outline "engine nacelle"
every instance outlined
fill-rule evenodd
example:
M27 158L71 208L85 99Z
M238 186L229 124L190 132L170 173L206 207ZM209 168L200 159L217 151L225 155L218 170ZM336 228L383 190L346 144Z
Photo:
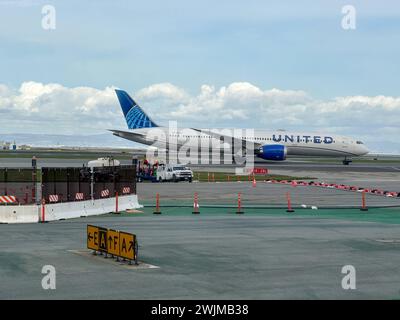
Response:
M279 145L277 144L275 145L265 145L259 148L257 154L257 156L263 159L268 160L282 161L286 159L287 152L287 148L283 145Z

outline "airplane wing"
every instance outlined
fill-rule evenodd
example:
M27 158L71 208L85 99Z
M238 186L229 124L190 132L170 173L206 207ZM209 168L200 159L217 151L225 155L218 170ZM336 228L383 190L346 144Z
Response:
M232 143L236 145L242 145L242 149L246 149L247 145L250 142L241 138L223 134L211 131L212 130L201 129L191 128L191 129L204 134L209 135L217 139L224 138L224 142L228 143ZM262 144L256 142L252 142L254 150L258 150L262 145Z

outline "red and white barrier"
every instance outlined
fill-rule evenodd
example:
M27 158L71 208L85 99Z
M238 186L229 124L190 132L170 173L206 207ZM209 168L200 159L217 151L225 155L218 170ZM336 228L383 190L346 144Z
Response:
M122 189L123 193L124 194L129 194L130 192L130 187L123 187L123 191Z
M348 185L320 182L316 182L312 181L310 182L296 181L292 181L292 186L300 185L303 186L311 186L318 187L335 189L340 190L354 192L361 192L388 197L400 197L400 193L391 191L386 191L378 189L371 189ZM266 183L276 183L278 182L282 184L288 184L289 182L285 180L279 181L271 180L267 180Z
M84 200L84 194L82 193L76 193L75 196L75 200Z
M49 195L49 202L54 203L59 201L59 197L56 193L55 195Z
M266 168L253 168L253 170L251 170L251 174L262 175L267 175L268 173L268 169Z
M16 196L10 196L6 195L8 196L0 196L0 203L17 203L17 199Z
M110 195L109 189L106 189L101 191L101 196L102 198L107 197Z
M396 197L400 197L400 192L386 191L378 189L372 189L364 188L356 186L340 184L322 182L312 181L308 182L291 180L291 182L284 180L276 181L278 180L265 180L263 182L277 184L275 183L284 184L290 184L293 186L311 186L315 187L335 189L340 190L354 192L363 192L375 195L388 197L391 198Z

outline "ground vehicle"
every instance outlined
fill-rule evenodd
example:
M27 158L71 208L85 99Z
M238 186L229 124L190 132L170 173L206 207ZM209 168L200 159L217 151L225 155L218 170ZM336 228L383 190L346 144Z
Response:
M181 181L187 181L192 182L193 176L193 172L188 168L182 165L178 165L168 164L166 165L161 165L158 167L157 174L157 179L159 182L166 181L172 181L176 182Z
M157 177L156 175L158 164L152 164L147 160L146 159L143 161L139 161L137 165L137 174L136 178L137 182L147 181L156 182L157 182Z
M103 158L99 158L96 160L92 160L88 162L88 167L97 167L114 166L118 166L120 165L120 161L115 159L112 157L101 157Z

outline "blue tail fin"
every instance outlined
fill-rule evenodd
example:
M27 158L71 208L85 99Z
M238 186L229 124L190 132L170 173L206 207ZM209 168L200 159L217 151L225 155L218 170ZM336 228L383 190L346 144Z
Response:
M124 115L129 129L149 128L154 127L158 127L143 110L136 103L129 95L128 93L122 90L115 90Z

